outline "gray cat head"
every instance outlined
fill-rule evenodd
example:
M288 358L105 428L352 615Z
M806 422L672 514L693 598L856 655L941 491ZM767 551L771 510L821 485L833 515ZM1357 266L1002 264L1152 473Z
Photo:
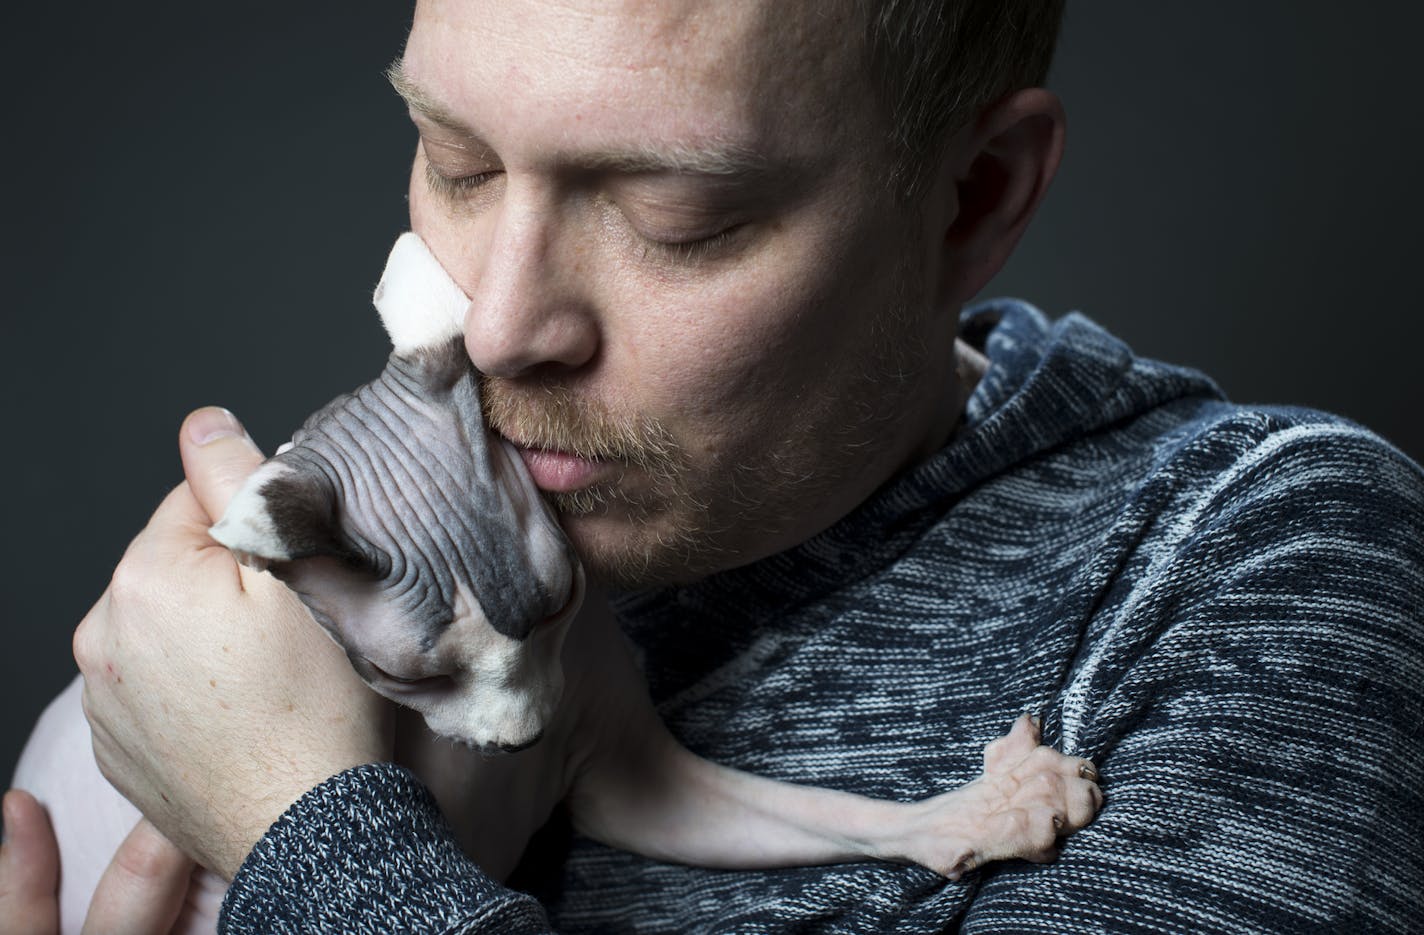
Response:
M298 594L317 620L346 651L356 670L378 693L420 712L434 732L485 749L517 749L536 741L558 705L563 683L560 655L564 635L582 597L583 576L576 557L513 447L487 431L481 418L478 378L464 351L460 328L467 300L414 233L397 240L374 301L396 348L380 377L313 414L283 449L251 475L211 534L249 564L268 569Z

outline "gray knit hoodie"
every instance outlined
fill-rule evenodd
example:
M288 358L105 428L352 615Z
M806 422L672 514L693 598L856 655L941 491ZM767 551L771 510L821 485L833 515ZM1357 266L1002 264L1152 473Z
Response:
M824 533L790 551L690 586L622 596L616 610L641 653L655 702L674 734L693 751L721 763L781 779L903 800L922 799L975 778L982 746L1025 710L1045 713L1045 741L1098 763L1108 803L1094 823L1070 839L1055 864L997 863L954 884L921 868L878 863L736 873L666 865L579 838L557 819L538 837L514 882L540 898L495 884L463 858L424 788L404 769L386 764L349 770L310 792L267 833L237 875L224 906L225 932L807 932L1424 931L1424 472L1385 442L1347 421L1307 410L1233 406L1201 374L1134 357L1124 344L1079 315L1052 323L1022 302L996 301L965 311L961 333L991 359L953 442Z

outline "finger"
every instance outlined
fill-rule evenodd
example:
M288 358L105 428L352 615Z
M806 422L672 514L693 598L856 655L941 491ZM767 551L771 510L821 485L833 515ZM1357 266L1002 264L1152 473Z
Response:
M155 511L147 525L129 545L120 563L120 570L127 566L142 569L162 566L187 553L196 545L212 544L206 532L222 514L232 496L264 457L231 412L219 407L206 407L189 414L179 433L180 454L188 480L172 489Z
M59 865L58 846L46 811L32 795L20 790L10 790L3 797L4 841L0 848L0 932L4 935L55 935L59 927L58 887Z
M168 932L182 909L194 866L193 862L173 845L147 819L141 819L120 846L100 880L83 927L83 933L135 933Z
M209 525L222 517L229 502L251 473L263 460L263 455L235 417L225 409L218 407L207 407L195 411L187 417L180 432L180 452L186 477L193 496L207 515Z

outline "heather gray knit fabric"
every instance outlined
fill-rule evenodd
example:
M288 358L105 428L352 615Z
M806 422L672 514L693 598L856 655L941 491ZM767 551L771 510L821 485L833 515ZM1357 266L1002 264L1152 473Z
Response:
M1079 315L1052 324L1024 303L995 302L965 312L963 330L992 360L953 443L828 531L792 551L688 587L623 597L617 610L643 656L655 700L673 732L698 754L765 775L898 799L921 799L974 778L981 748L1025 709L1046 713L1045 740L1099 763L1108 804L1052 865L997 864L954 884L920 868L875 863L736 873L663 865L548 828L518 878L541 902L492 883L461 857L428 797L406 772L392 765L354 769L315 789L270 831L243 867L225 903L225 931L634 932L1424 932L1424 473L1370 433L1337 418L1298 409L1248 409L1228 404L1202 375L1134 357L1124 345Z

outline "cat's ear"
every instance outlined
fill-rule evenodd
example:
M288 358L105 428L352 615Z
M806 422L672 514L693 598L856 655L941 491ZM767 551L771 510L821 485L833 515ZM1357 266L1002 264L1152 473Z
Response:
M346 550L341 543L335 515L336 491L321 472L285 462L281 454L257 468L233 497L222 517L209 531L213 539L231 550L242 563L259 569L317 555L343 555Z
M395 355L408 358L417 351L448 346L454 338L462 338L464 317L469 300L416 233L407 231L397 239L388 258L382 277L373 294L373 302L392 342Z

